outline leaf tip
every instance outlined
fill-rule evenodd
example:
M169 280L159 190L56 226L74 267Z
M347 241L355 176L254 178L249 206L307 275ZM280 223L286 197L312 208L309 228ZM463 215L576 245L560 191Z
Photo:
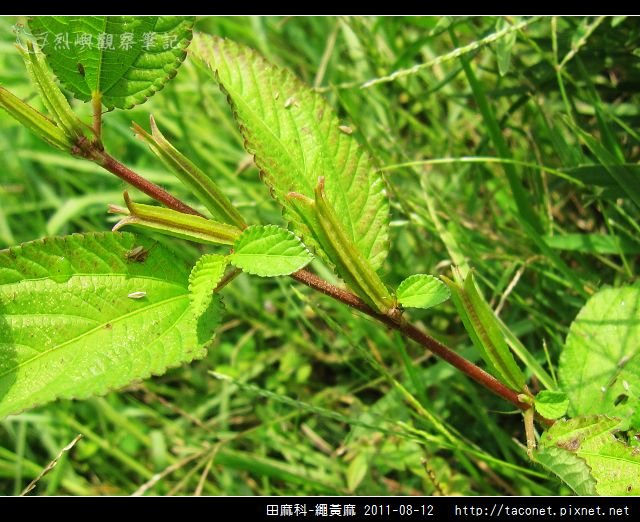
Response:
M156 123L154 116L151 113L149 116L150 126L152 133L153 136L155 137L158 132L159 134L159 130Z
M128 214L128 209L113 204L109 204L108 207L108 213L115 214Z

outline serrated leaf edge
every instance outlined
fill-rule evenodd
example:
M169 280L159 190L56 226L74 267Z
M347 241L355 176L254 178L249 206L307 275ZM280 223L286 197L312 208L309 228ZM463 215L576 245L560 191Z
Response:
M242 137L244 149L253 157L254 163L259 171L260 178L265 184L269 190L270 196L278 203L282 210L282 215L287 222L299 229L295 231L302 239L305 244L313 248L316 254L333 267L333 264L319 242L313 237L313 233L304 222L300 215L297 220L293 218L292 214L299 214L293 209L288 207L286 201L286 193L282 198L278 197L275 184L270 181L271 177L257 156L256 152L247 139L247 128L240 120L237 112L236 105L228 91L223 84L217 71L206 60L200 59L212 72L221 91L226 98ZM363 254L378 272L389 251L390 239L388 228L390 208L388 198L387 182L385 176L376 163L375 159L358 141L354 140L355 148L367 154L371 163L372 170L377 174L377 178L372 185L383 185L379 190L383 194L382 202L378 211L384 213L387 230L380 244L380 252L371 259L369 254ZM252 48L246 47L238 48L246 57L247 51L251 53L251 59L258 61L261 65L271 68L275 67L279 75L289 75L295 86L295 91L308 91L308 94L333 110L327 100L318 93L313 91L292 72L287 68L273 64ZM218 42L238 44L230 39L211 36L215 46ZM204 42L195 42L200 48L205 49Z
M249 274L261 277L278 277L288 275L303 268L313 260L313 255L311 252L298 236L291 231L276 225L271 224L269 225L254 225L247 227L233 245L234 252L229 255L230 262L243 271ZM236 260L237 260L236 254L238 249L238 244L245 238L260 229L263 230L275 230L286 233L287 235L296 240L308 255L309 257L308 261L297 269L291 272L290 271L274 273L275 274L266 276L245 268L237 264Z
M398 287L396 291L396 296L399 303L408 308L416 308L427 309L432 308L444 302L449 299L451 295L451 291L443 281L439 277L428 274L413 274L402 281ZM448 293L447 297L441 301L432 305L428 307L417 307L403 304L400 295L404 288L412 284L416 280L426 278L431 280L439 282L442 286Z

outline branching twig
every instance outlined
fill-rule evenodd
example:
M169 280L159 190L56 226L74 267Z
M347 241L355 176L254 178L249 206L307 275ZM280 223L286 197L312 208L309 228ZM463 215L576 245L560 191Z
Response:
M421 330L398 317L380 314L354 294L348 291L335 286L307 270L300 270L290 275L296 280L348 306L372 317L389 327L398 331L406 337L411 339L432 352L495 394L503 398L523 411L528 410L531 406L518 400L518 393L512 390L476 365L469 361ZM196 210L170 194L163 189L143 178L116 160L105 152L99 151L96 156L91 158L103 167L134 186L152 198L170 208L184 213L202 215ZM541 422L548 425L554 422L540 418Z

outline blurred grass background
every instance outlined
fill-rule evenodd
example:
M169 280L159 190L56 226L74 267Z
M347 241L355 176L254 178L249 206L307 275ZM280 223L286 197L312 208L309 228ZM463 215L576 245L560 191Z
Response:
M552 377L569 324L592 292L602 286L635 282L640 242L638 215L640 136L640 24L636 18L542 18L485 46L495 33L521 21L513 18L362 17L215 17L199 19L197 29L246 43L320 90L376 157L387 178L392 204L392 244L384 279L393 286L412 273L449 274L453 263L470 267L495 311ZM307 494L426 495L569 494L569 490L526 459L522 421L508 405L414 345L356 313L285 278L266 280L242 276L223 291L226 311L214 348L204 360L110 395L81 402L62 401L0 421L0 494L17 494L80 432L84 437L39 484L33 494L202 494L225 495ZM283 223L279 210L270 198L242 144L223 96L203 71L188 59L175 80L141 107L105 115L104 139L109 153L181 198L190 199L177 180L167 173L129 129L132 120L147 128L150 112L172 142L214 177L251 223ZM94 165L50 149L3 112L0 116L0 248L49 235L109 229L114 222L106 213L107 203L120 203L124 184ZM432 311L412 311L410 316L429 332L472 360L479 360L450 302ZM6 88L38 105L13 41L15 18L0 18L0 80ZM176 241L177 255L194 261L204 248ZM320 264L312 265L323 277L333 278ZM89 116L89 107L76 103L79 112ZM393 71L404 71L390 82Z

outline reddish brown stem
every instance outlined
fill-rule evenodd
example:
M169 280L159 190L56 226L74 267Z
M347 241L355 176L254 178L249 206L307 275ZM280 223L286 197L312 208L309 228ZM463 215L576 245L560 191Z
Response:
M133 186L137 188L157 201L174 210L185 213L203 216L201 213L170 194L163 189L140 176L105 152L98 151L90 158L107 170Z
M398 321L386 315L379 314L363 301L352 293L336 287L312 273L305 270L301 270L290 275L295 279L314 289L370 316L408 337L429 350L455 367L486 388L510 402L522 410L526 410L530 408L528 404L520 402L518 394L480 368L441 343L420 330L414 326L403 321Z

